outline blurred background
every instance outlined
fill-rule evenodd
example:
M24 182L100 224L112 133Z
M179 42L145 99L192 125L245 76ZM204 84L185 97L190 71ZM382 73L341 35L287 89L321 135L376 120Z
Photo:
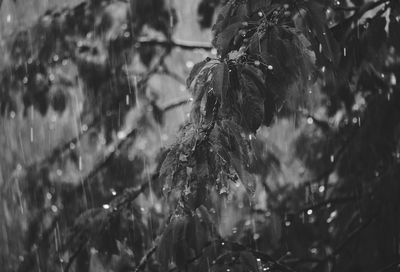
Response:
M207 57L215 58L217 54L211 43L213 36L210 25L215 22L221 3L216 0L180 0L120 1L0 0L0 267L6 271L134 271L160 233L173 207L161 193L162 184L156 177L165 151L176 139L179 129L189 117L191 96L186 86L186 79L194 65ZM270 127L262 127L251 141L258 159L254 171L257 183L255 196L249 196L240 183L233 183L209 196L211 203L207 208L221 236L268 254L297 271L398 271L400 251L399 232L400 201L399 178L400 148L399 59L400 7L394 0L371 6L372 1L326 1L319 2L321 20L332 30L332 52L339 59L333 66L317 60L318 77L315 84L307 89L288 92ZM268 266L252 259L257 265L231 271L261 271ZM152 259L142 271L159 271L157 261ZM355 24L341 24L355 14L360 14ZM114 208L119 211L112 216L109 211ZM136 197L136 189L144 193Z

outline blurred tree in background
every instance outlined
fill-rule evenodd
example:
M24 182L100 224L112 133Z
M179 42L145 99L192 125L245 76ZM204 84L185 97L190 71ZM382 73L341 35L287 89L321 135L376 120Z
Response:
M398 271L400 265L400 92L397 80L400 75L400 3L396 0L279 0L103 0L71 1L61 9L59 1L34 1L0 0L0 129L0 192L0 264L4 271L304 271Z

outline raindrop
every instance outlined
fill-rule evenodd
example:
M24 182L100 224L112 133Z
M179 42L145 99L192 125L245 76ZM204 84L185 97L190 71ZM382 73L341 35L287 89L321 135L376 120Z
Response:
M13 111L11 111L10 114L11 119L14 119L16 115L17 114Z
M9 13L6 18L7 23L10 23L11 21L11 16Z
M334 155L331 155L330 158L331 163L333 163L335 158L334 159Z
M332 222L337 216L337 211L336 210L332 212L331 211L329 218L328 217L327 222L328 224Z
M346 58L347 54L347 49L345 46L343 49L343 54Z
M259 17L263 17L263 12L261 11L259 11L258 14Z
M217 49L213 48L212 50L211 48L211 54L213 55L217 55Z
M81 127L82 132L86 132L88 130L88 126L85 124L84 123Z
M258 240L260 238L260 234L256 233L253 235L253 240Z
M325 186L321 185L319 188L319 192L322 193L325 191Z
M393 72L390 76L390 81L391 85L395 86L397 83L397 79L394 73Z
M52 212L56 213L58 210L57 206L53 205L51 207Z
M291 222L287 220L286 222L285 220L285 226L288 227L291 225Z
M26 84L28 83L28 77L25 76L23 79L23 83Z
M30 131L30 141L33 142L34 138L33 133L33 129L31 126Z
M53 199L52 198L52 194L48 192L46 194L46 198L49 200Z
M103 209L107 209L106 210L110 208L110 205L108 204L103 204L102 208L103 206Z
M269 70L273 70L273 66L272 65L268 65L267 68Z
M254 65L259 66L260 65L260 61L259 60L255 60L257 61L254 61Z
M53 57L53 61L56 62L59 60L59 57L56 53Z
M57 169L56 172L57 175L60 176L62 175L62 170L61 169Z
M307 214L310 215L314 214L313 213L312 209L308 209L310 210L307 210Z
M186 67L190 69L193 68L194 64L192 61L187 61L186 63Z
M314 121L312 117L308 117L307 120L307 122L309 125L313 124Z
M123 131L119 131L117 134L118 139L121 140L125 139L126 137L126 133Z

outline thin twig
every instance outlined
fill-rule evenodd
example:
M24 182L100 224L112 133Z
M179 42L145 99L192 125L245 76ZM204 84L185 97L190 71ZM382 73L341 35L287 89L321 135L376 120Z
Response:
M213 47L208 43L204 43L185 41L180 41L152 39L139 38L136 42L141 45L143 45L156 46L156 45L165 47L174 48L172 47L188 50L194 50L198 49L207 50L211 50Z
M152 247L152 248L148 250L144 256L142 258L138 265L135 269L134 272L138 272L145 268L146 265L149 259L153 254L156 250L158 245L157 244Z

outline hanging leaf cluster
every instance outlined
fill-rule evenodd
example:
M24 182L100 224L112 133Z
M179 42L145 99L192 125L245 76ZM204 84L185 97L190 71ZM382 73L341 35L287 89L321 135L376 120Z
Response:
M194 66L187 80L187 87L191 91L193 99L189 121L181 130L176 142L170 149L160 170L160 176L164 184L164 194L175 197L178 201L176 213L180 215L173 217L162 237L163 241L171 239L172 233L179 232L190 222L194 211L207 201L210 190L214 190L221 195L227 195L231 182L240 182L251 195L255 189L255 182L251 169L254 162L251 138L262 125L270 125L276 112L276 108L287 96L289 88L301 93L310 81L313 70L314 56L309 49L310 44L295 28L282 5L274 5L269 1L239 1L228 1L223 7L213 28L215 36L213 43L219 54L219 59L208 58ZM167 259L182 267L181 260L191 259L174 257L176 253L166 253L172 250L162 242L158 251L163 260ZM185 240L184 248L196 248L196 244Z

